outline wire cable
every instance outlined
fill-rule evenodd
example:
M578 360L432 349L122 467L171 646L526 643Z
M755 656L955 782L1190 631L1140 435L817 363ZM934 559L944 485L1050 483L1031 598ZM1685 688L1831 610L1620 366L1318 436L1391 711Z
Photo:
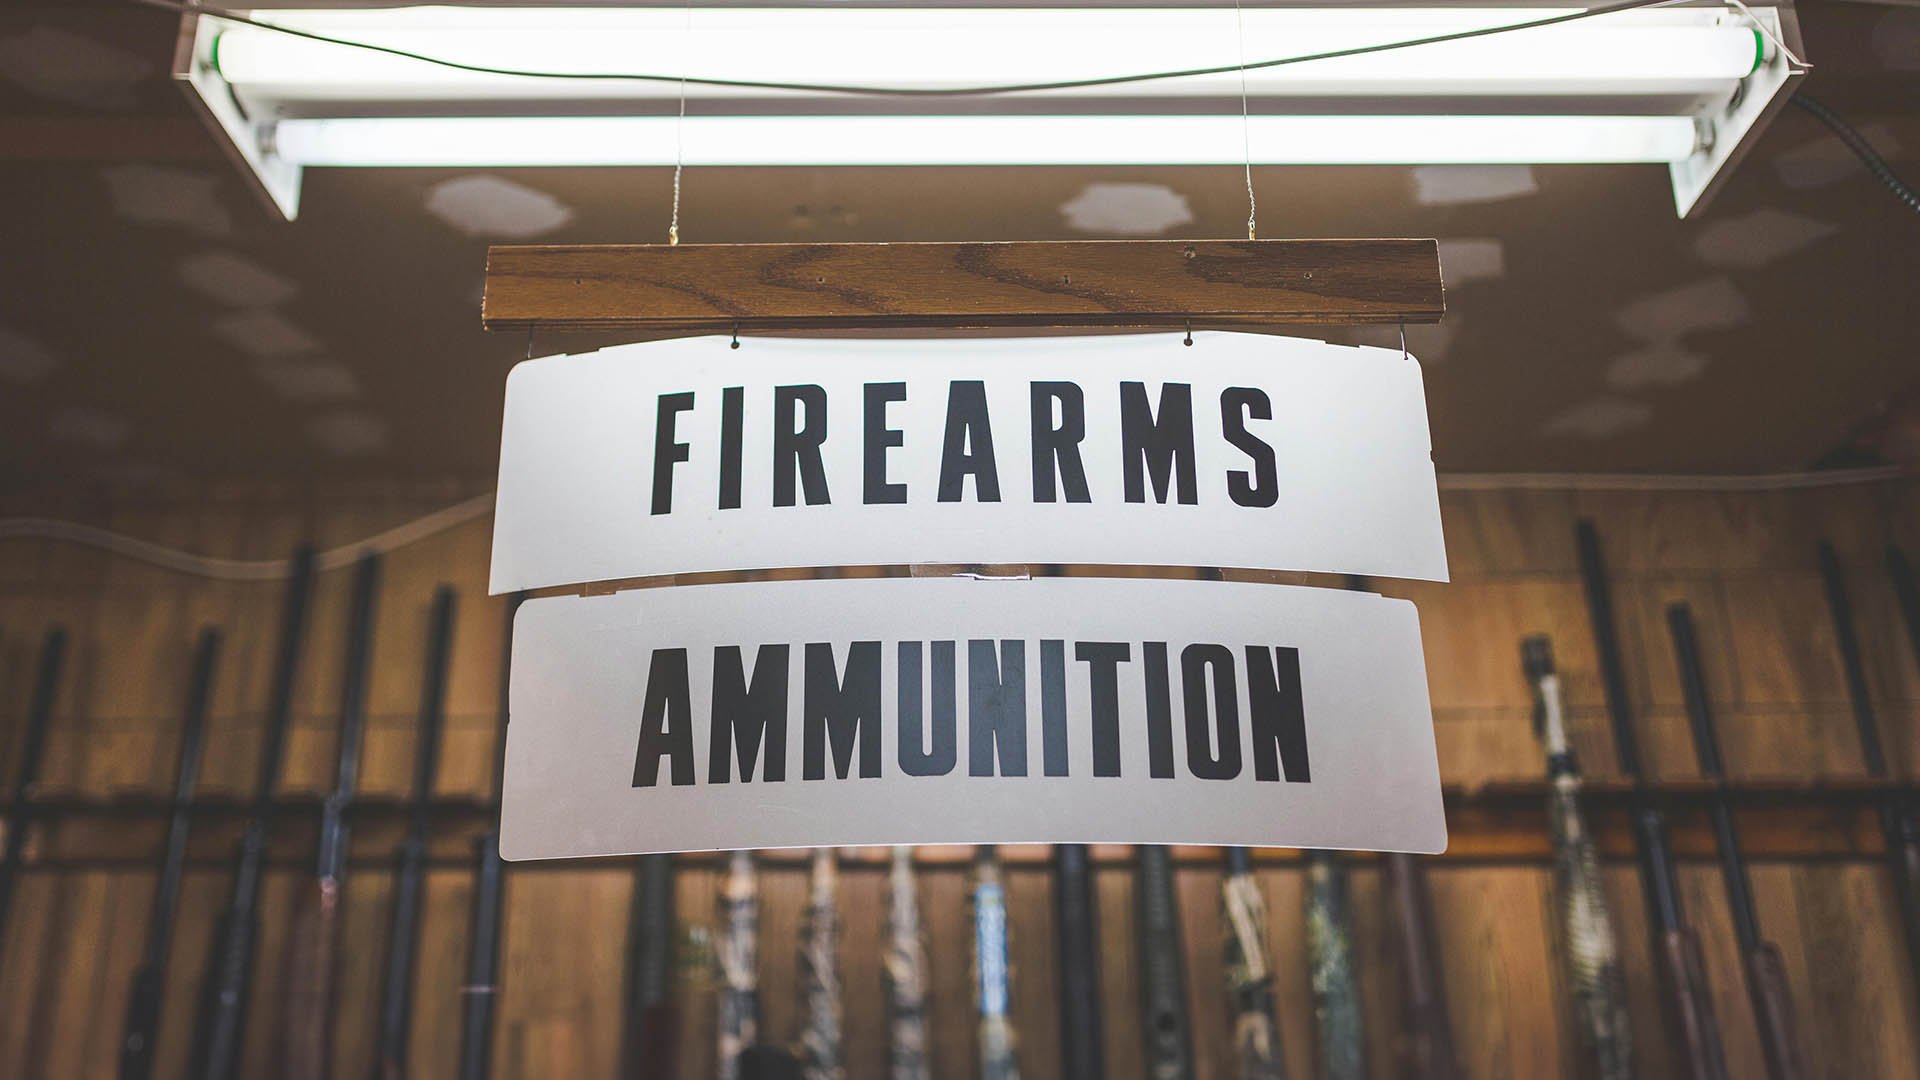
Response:
M1903 480L1916 475L1909 469L1891 465L1855 469L1752 475L1699 475L1540 473L1439 473L1437 486L1443 491L1617 491L1750 492L1793 490ZM52 540L97 548L123 557L192 576L229 581L270 581L283 579L291 573L290 559L244 560L200 555L80 522L34 517L0 518L0 540ZM325 571L349 566L367 552L389 553L485 516L494 508L495 494L488 491L356 542L334 547L316 557L316 570Z
M825 94L927 98L979 97L1112 86L1258 70L1399 50L1540 28L1631 10L1669 5L1679 0L1628 0L1522 22L1418 38L1247 63L1047 82L931 88L804 83L645 73L541 71L465 63L394 47L344 39L261 20L233 10L180 0L129 0L136 4L182 13L199 14L307 40L403 58L463 72L524 78L587 81L624 81Z
M1886 186L1902 204L1914 212L1920 213L1920 195L1894 172L1890 165L1861 133L1829 107L1804 92L1798 92L1790 99L1791 103L1814 117L1827 127L1848 149L1854 153L1874 177Z
M31 517L0 518L0 541L36 539L64 541L94 548L184 574L225 581L274 581L291 576L292 559L245 560L207 556L180 550L80 522ZM315 569L320 572L352 565L365 553L386 553L420 541L491 513L496 497L488 491L361 540L330 549L316 557Z

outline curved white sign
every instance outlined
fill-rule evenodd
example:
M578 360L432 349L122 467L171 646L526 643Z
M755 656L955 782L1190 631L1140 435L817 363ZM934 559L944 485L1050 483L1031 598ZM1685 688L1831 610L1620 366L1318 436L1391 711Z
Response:
M725 338L680 339L522 362L508 378L492 568L494 592L672 574L781 567L950 563L1046 563L1231 566L1445 580L1446 566L1419 365L1399 352L1249 334L1199 333L1187 347L1179 334L1058 338L902 340L749 339L733 350Z
M1360 592L1206 581L1070 578L1019 580L894 577L706 585L530 600L518 610L513 645L501 851L512 860L679 850L899 844L1048 842L1189 843L1440 852L1447 842L1417 617L1412 604Z

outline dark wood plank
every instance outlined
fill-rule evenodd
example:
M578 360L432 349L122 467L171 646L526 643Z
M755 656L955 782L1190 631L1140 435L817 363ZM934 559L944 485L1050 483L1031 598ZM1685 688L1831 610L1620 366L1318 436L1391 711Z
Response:
M494 246L489 252L481 320L487 330L631 330L672 335L738 331L921 327L1238 327L1311 324L1436 322L1445 311L1436 244L1432 239L1360 239L1352 240L1182 241L1055 241L984 243Z

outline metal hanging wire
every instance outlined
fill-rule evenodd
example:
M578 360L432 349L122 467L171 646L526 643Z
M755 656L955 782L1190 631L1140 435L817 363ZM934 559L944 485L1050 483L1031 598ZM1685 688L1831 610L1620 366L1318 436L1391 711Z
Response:
M679 242L679 226L684 158L684 122L686 117L688 77L686 67L690 64L683 36L682 48L683 68L679 84L678 107L675 128L675 162L672 177L672 187L670 221L668 236L668 246L677 246ZM690 0L684 10L684 35L691 36L692 4Z
M1244 21L1241 0L1235 0L1236 42L1242 124L1244 171L1245 184L1248 203L1247 236L1249 240L1257 240L1257 207L1251 169L1250 120L1246 71Z

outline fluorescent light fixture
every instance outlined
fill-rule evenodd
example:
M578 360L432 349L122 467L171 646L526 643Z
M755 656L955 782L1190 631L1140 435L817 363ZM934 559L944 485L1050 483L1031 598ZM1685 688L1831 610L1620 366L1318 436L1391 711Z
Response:
M680 84L680 77L933 91L988 85L1051 83L1160 71L1221 67L1505 26L1581 9L1534 6L1361 8L1190 6L1163 9L1060 6L939 7L827 5L758 8L657 5L569 7L518 5L256 10L254 18L285 28L478 66L565 74L650 73L664 80L541 78L460 70L189 13L175 71L281 211L295 213L301 168L405 165L492 166L762 165L1191 164L1274 164L1651 162L1670 165L1682 214L1699 200L1797 74L1773 42L1799 47L1791 8L1697 6L1625 11L1537 28L1244 72L1252 117L1242 142L1239 71L991 96L925 97ZM683 91L693 106L684 125L675 121Z
M1255 164L1622 163L1678 160L1691 154L1698 143L1694 121L1683 117L1429 116L1262 116L1250 118L1244 135L1239 116L911 116L689 117L682 126L672 117L585 117L289 119L279 123L274 151L295 165L396 167L671 166L678 156L689 166L958 166L999 164L1076 165L1240 164L1249 153Z
M1232 8L1011 10L1003 9L487 9L435 7L392 10L270 11L260 17L277 25L485 66L579 73L641 71L698 77L931 88L1086 79L1130 72L1236 65L1243 51L1249 60L1316 53L1506 25L1577 9L1379 9L1368 11L1261 9L1244 11L1244 48ZM1753 27L1700 12L1648 10L1500 35L1248 72L1250 93L1605 93L1617 91L1721 94L1760 63L1765 43ZM678 84L600 83L586 87L448 69L363 50L353 51L256 27L237 26L220 32L219 71L242 92L348 100L410 95L472 99L498 94L608 98L678 98ZM1237 71L1141 86L1151 97L1239 94ZM695 85L693 96L738 95ZM1110 94L1097 86L1073 93Z

